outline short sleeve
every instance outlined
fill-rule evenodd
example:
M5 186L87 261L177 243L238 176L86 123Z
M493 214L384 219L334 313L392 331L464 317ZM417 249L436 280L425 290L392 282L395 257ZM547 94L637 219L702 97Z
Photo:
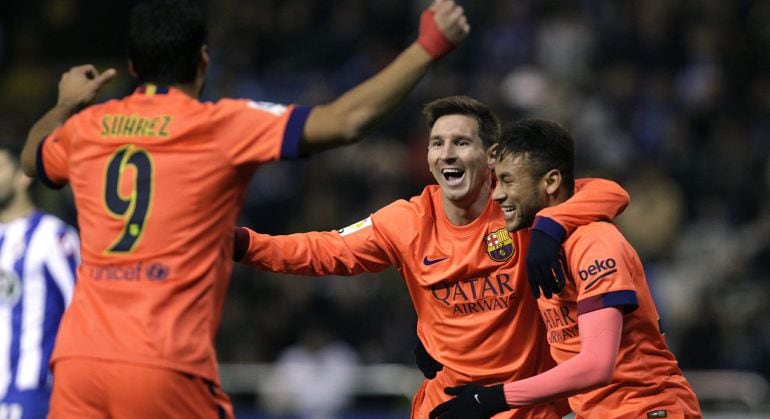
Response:
M213 128L223 151L234 165L261 164L278 160L293 160L299 158L299 149L305 123L312 107L292 105L284 105L266 102L258 102L246 100L224 99L215 104L215 123Z
M566 245L566 255L570 268L570 272L577 289L577 307L578 315L608 307L617 307L627 313L636 309L638 305L634 278L639 276L639 266L635 262L633 250L614 225L607 223L595 223L579 228L568 241Z
M57 189L61 188L69 182L69 158L71 138L69 124L65 124L55 130L38 145L36 162L38 177L44 184L50 188Z

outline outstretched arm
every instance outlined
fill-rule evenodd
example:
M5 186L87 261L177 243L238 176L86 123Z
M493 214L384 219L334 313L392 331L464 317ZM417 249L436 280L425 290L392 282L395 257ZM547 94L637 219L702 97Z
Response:
M433 4L421 16L419 38L396 58L392 63L371 78L360 84L330 103L314 107L306 121L299 151L304 155L327 149L352 143L362 138L365 133L395 109L428 71L431 63L447 53L466 38L470 29L462 8L452 0L434 0Z
M273 236L259 233L244 227L235 227L234 260L258 270L314 276L331 275L353 275L364 272L379 272L392 265L390 258L382 246L382 240L375 238L373 228L369 226L344 237L338 232L313 232Z
M67 119L82 108L92 103L103 86L114 77L116 71L111 68L100 74L92 64L74 67L62 75L59 85L59 90L57 104L32 126L21 155L21 163L24 173L33 178L37 176L37 153L40 143L57 128L64 124Z

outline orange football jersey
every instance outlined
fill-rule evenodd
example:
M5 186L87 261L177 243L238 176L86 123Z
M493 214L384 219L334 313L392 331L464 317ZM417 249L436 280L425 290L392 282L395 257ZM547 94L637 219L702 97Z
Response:
M39 174L44 181L55 186L70 183L78 213L82 259L73 300L62 321L52 361L68 357L90 357L153 365L190 373L218 382L214 340L232 267L232 229L243 200L247 184L258 165L278 159L297 157L302 130L310 108L228 99L213 103L199 102L180 91L146 84L128 97L89 107L70 118L41 143L38 153Z
M548 339L553 357L558 364L580 353L580 338L577 319L581 314L606 307L619 307L624 311L621 341L611 384L569 397L570 406L580 418L644 418L648 417L693 418L702 417L696 396L680 370L674 356L668 349L659 326L659 316L649 290L641 262L636 252L613 224L597 222L580 227L566 240L564 247L570 278L564 290L552 299L538 299L541 315L548 330Z
M431 185L409 201L399 200L381 209L362 221L335 232L316 232L277 236L262 235L249 230L250 244L241 262L268 271L313 275L351 275L364 272L378 272L394 265L405 281L418 316L417 332L429 353L445 366L434 379L424 381L413 402L412 417L426 418L433 408L450 398L443 388L471 382L493 384L530 377L553 366L545 339L545 328L538 317L537 304L530 291L523 262L529 239L529 230L508 234L499 206L491 200L479 217L468 225L454 226L445 215L439 186ZM626 193L613 182L595 180L577 182L583 189L563 205L548 208L539 214L561 222L565 219L585 223L601 218L613 218L628 202ZM561 418L549 404L510 410L499 414L494 418ZM578 224L564 224L566 231L572 231Z

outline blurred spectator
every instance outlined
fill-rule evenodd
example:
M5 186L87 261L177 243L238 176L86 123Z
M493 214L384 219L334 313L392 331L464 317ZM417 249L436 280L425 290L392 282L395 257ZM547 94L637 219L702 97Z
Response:
M51 391L52 376L48 365L63 313L72 300L76 268L79 262L79 244L76 230L56 217L36 209L30 191L35 182L22 172L20 161L22 131L6 131L15 121L0 124L0 419L25 419L44 418L48 414Z
M307 313L301 320L302 325L298 342L288 347L282 351L275 363L271 378L261 390L263 397L263 404L270 412L278 414L296 414L302 419L336 419L352 400L356 378L357 354L349 345L335 337L333 314L330 311L330 304L323 304L311 304Z

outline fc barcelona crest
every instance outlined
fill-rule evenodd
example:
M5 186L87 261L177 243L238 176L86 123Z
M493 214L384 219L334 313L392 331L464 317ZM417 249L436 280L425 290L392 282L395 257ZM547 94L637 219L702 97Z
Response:
M498 230L485 236L485 240L487 247L486 251L493 261L502 262L507 261L513 255L514 249L513 242L508 231L504 227Z

